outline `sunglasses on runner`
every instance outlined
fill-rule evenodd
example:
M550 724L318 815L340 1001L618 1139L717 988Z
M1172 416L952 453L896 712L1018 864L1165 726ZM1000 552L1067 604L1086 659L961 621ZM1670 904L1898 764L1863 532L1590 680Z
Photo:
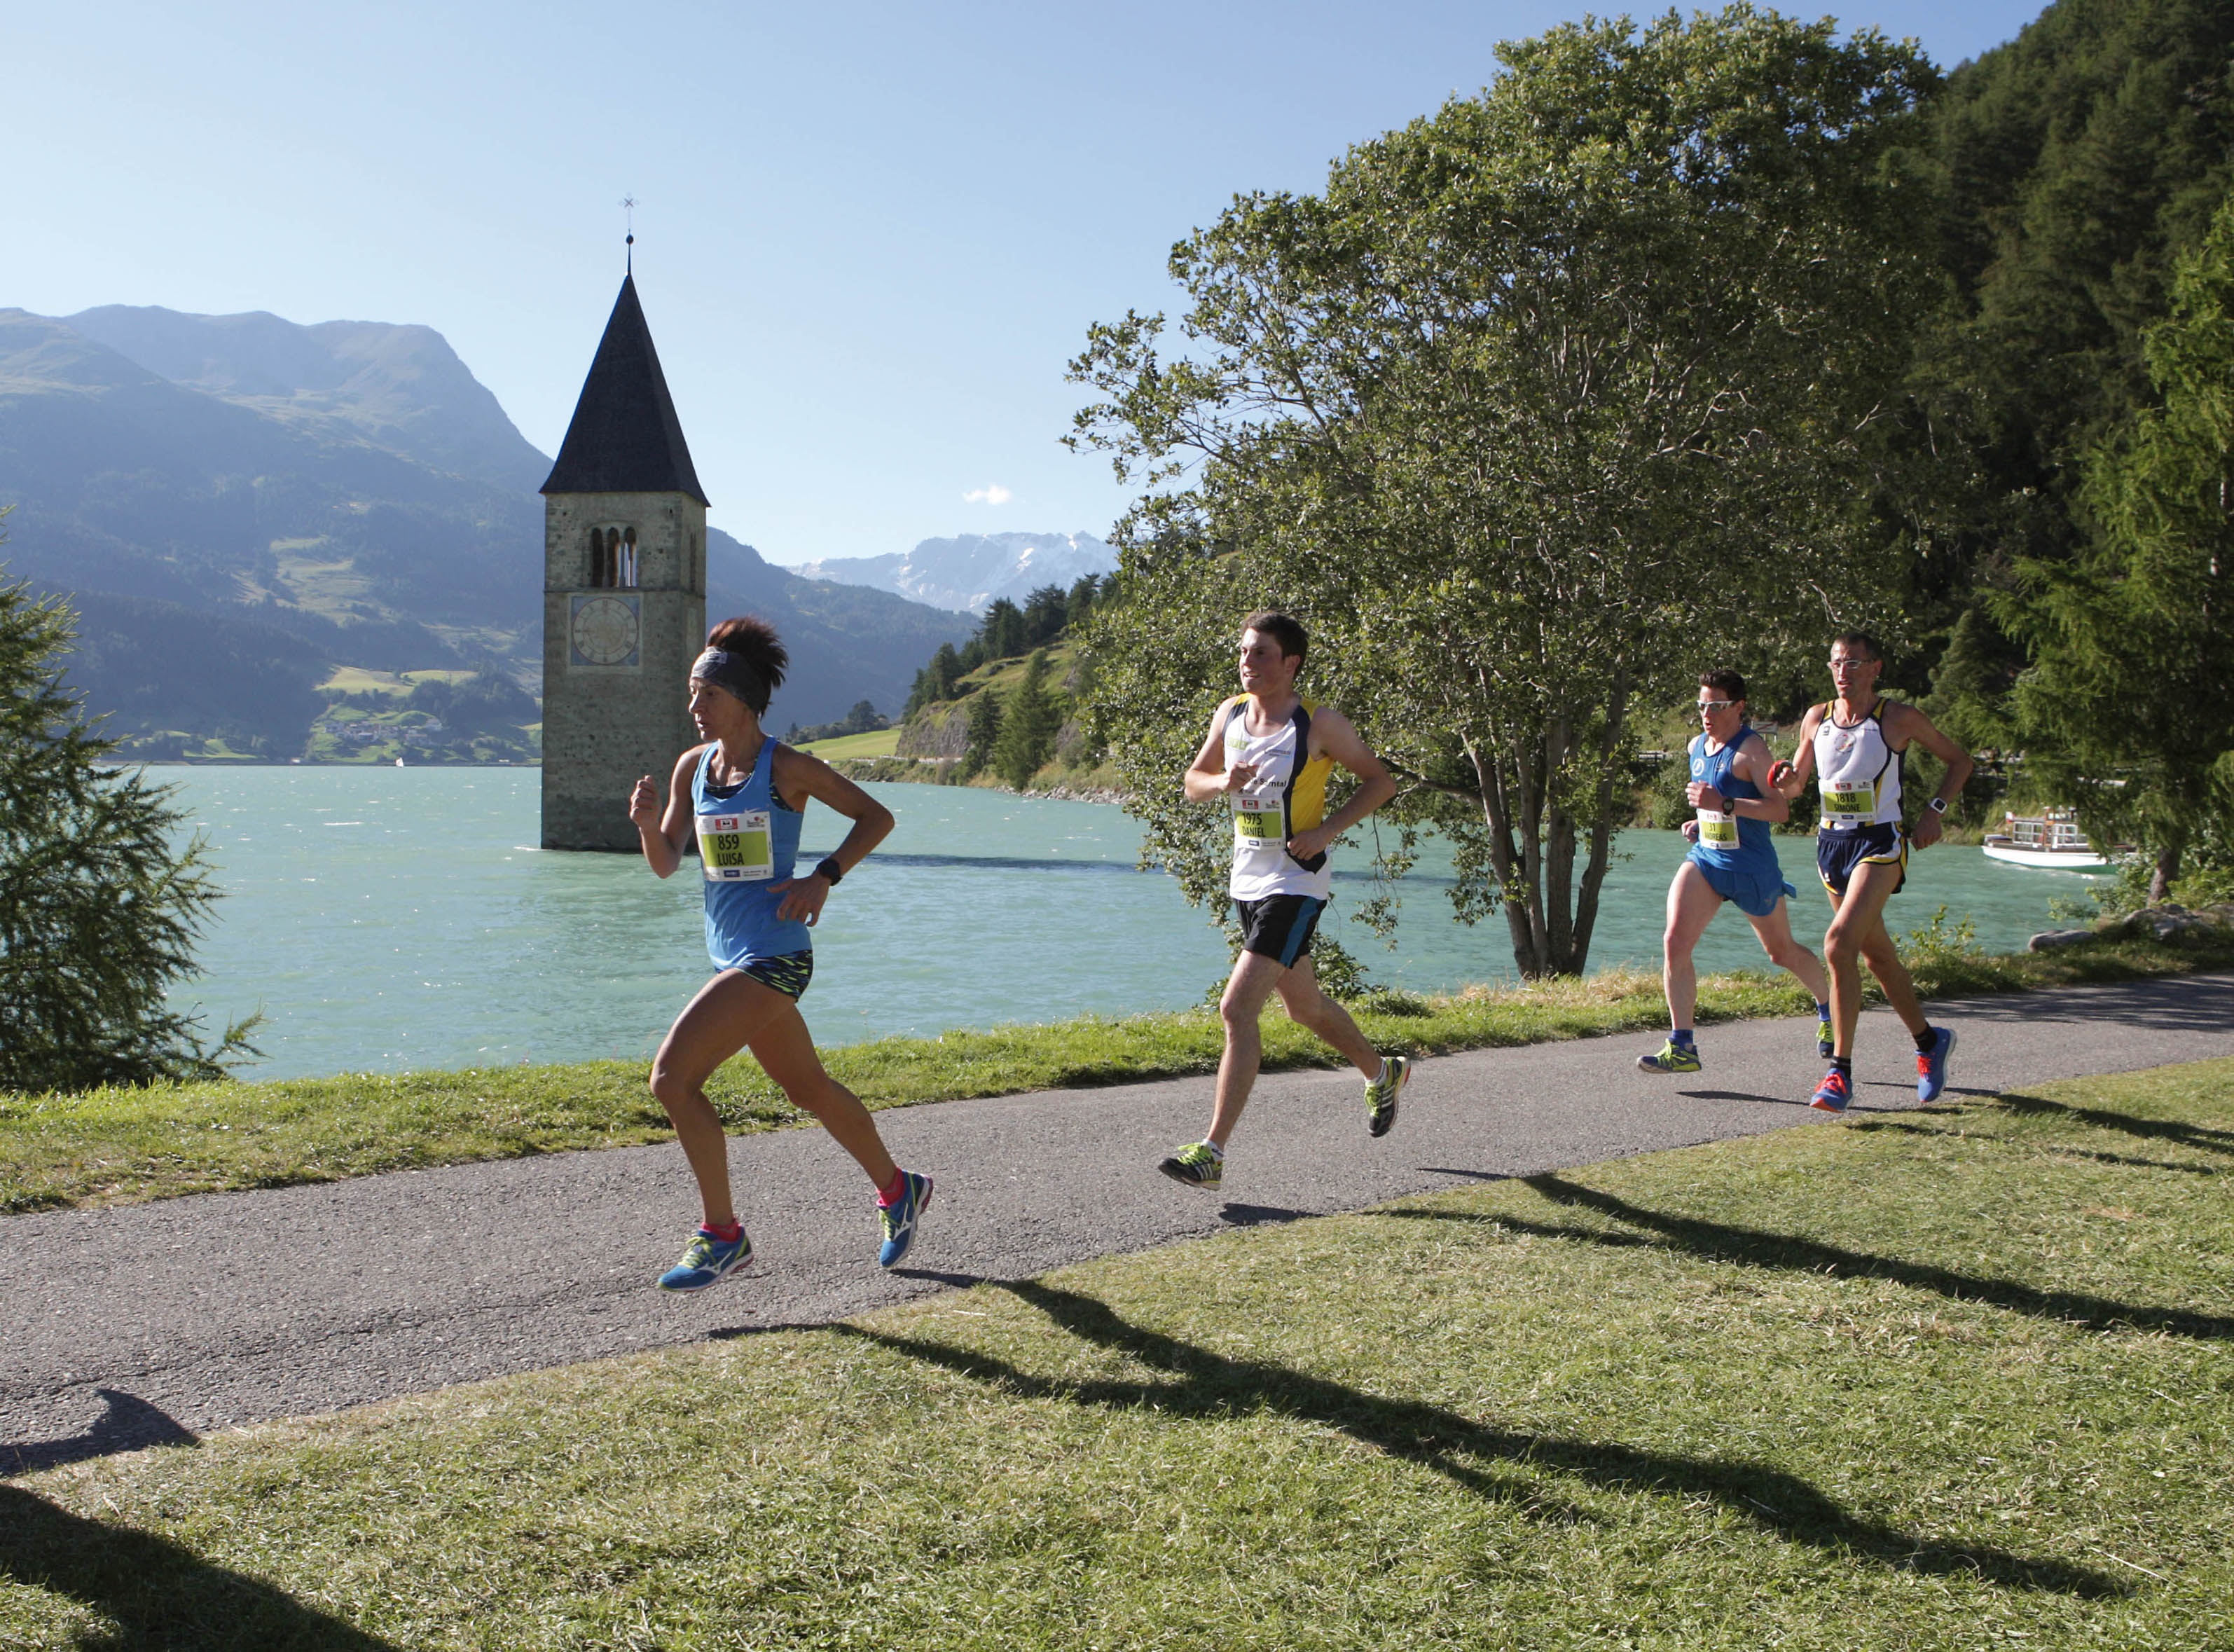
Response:
M1718 713L1728 709L1738 702L1729 700L1715 700L1697 702L1697 709L1702 713Z

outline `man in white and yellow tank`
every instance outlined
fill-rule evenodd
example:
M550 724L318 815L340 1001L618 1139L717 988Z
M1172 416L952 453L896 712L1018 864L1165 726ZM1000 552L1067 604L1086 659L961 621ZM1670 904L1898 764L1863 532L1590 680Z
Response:
M1868 634L1849 630L1832 640L1830 666L1837 692L1833 701L1812 707L1802 722L1795 760L1773 767L1770 782L1788 799L1798 797L1813 774L1820 785L1818 868L1835 913L1824 940L1834 1026L1834 1050L1828 1072L1809 1105L1833 1113L1845 1112L1852 1100L1851 1059L1861 1003L1859 963L1865 961L1916 1043L1918 1100L1935 1101L1943 1091L1956 1031L1930 1024L1884 919L1885 903L1903 886L1909 849L1926 850L1941 836L1943 814L1973 773L1973 760L1912 705L1885 699L1877 692L1882 651ZM1904 755L1912 745L1920 745L1946 765L1941 785L1911 828L1904 826L1902 780Z
M1234 836L1230 890L1243 930L1243 946L1220 1002L1225 1038L1211 1125L1205 1139L1176 1149L1158 1168L1180 1183L1215 1191L1221 1185L1225 1146L1247 1101L1261 1061L1260 1014L1276 991L1290 1017L1349 1060L1365 1079L1368 1133L1381 1137L1393 1126L1409 1068L1406 1056L1376 1053L1345 1010L1321 992L1309 950L1329 891L1329 847L1341 834L1394 798L1398 789L1384 767L1340 711L1299 695L1296 685L1309 646L1303 627L1289 615L1267 611L1251 616L1242 632L1238 663L1243 693L1221 703L1183 783L1189 801L1224 800L1232 813ZM1330 816L1325 813L1326 786L1337 762L1361 782L1351 798Z

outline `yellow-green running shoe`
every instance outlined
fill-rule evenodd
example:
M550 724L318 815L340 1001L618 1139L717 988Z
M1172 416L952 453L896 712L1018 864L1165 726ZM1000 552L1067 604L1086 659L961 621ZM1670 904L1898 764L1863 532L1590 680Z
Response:
M1159 1163L1159 1172L1177 1181L1207 1191L1218 1191L1222 1184L1222 1157L1205 1141L1198 1141L1181 1147Z
M1382 1076L1365 1086L1365 1099L1368 1112L1368 1133L1375 1139L1387 1135L1396 1120L1400 1095L1408 1081L1411 1068L1408 1056L1390 1053L1384 1055Z
M1696 1074L1702 1070L1702 1062L1695 1044L1680 1043L1670 1038L1657 1053L1639 1057L1636 1063L1640 1070L1649 1073L1670 1074Z

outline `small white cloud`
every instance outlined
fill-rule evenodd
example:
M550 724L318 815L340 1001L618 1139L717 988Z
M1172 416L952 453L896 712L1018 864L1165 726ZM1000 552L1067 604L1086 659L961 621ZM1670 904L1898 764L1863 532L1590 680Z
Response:
M997 506L1008 502L1014 497L1011 490L996 483L980 489L970 490L963 494L964 502L986 504Z

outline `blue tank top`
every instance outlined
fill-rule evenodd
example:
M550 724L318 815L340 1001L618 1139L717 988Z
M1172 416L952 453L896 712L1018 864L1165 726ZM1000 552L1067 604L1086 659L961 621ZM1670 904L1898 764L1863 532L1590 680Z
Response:
M780 919L776 914L784 895L774 886L794 877L803 813L783 807L774 793L771 774L777 741L765 737L748 779L724 794L711 791L708 776L717 743L709 742L692 781L695 819L704 887L705 935L709 957L718 970L739 969L752 960L811 950L812 932L802 921Z
M1700 809L1700 837L1688 857L1717 870L1781 874L1768 821L1725 812ZM1749 725L1741 724L1728 744L1710 754L1705 733L1695 737L1689 750L1690 779L1709 785L1728 801L1758 799L1764 795L1755 784L1735 777L1732 771L1735 754L1754 735Z

